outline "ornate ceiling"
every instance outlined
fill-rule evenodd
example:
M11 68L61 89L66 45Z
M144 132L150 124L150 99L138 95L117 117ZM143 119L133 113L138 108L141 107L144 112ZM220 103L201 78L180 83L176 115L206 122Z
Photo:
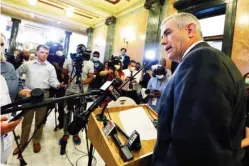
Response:
M56 27L60 27L67 30L76 32L85 33L87 28L91 27L95 27L104 23L106 19L111 16L119 17L134 10L143 6L144 4L144 0L38 0L35 4L31 5L28 1L33 1L31 0L1 0L1 13L15 18L28 20L45 24L52 25ZM65 14L65 10L69 7L73 7L73 16L69 17Z

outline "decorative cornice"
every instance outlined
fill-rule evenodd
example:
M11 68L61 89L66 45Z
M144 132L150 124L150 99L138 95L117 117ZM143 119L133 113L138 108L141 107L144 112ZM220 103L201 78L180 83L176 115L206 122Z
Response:
M165 0L146 0L144 4L144 8L149 10L150 8L151 10L152 5L158 3L162 6L164 5Z
M21 23L21 20L17 19L12 17L11 20L12 22L16 22Z
M113 24L117 23L116 22L116 17L112 16L108 18L107 18L105 22L105 23L107 26Z
M91 28L87 28L86 30L87 34L92 33L93 33L94 29L90 27Z

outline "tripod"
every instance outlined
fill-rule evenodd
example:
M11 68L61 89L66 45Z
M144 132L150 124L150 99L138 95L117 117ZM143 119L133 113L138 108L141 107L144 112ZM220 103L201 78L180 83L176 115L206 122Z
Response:
M22 166L27 165L27 164L24 159L22 153L26 148L35 135L42 126L43 124L46 120L49 115L52 111L52 109L48 110L50 111L47 111L43 119L37 126L37 127L34 132L30 139L28 140L26 144L21 146L19 142L18 141L19 137L16 134L14 130L13 133L14 137L18 150L18 158L20 162L20 165ZM10 121L13 121L19 118L24 115L27 111L30 111L28 110L24 111L23 111L20 113L15 117Z

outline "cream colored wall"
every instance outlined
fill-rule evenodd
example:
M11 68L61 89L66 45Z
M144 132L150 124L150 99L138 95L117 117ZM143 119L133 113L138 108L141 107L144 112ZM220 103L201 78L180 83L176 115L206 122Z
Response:
M117 18L115 34L114 41L113 54L115 55L119 55L120 53L120 49L123 47L127 48L127 55L129 55L131 59L136 61L141 62L143 58L144 50L145 37L147 26L148 14L148 10L147 10L143 7L133 12L123 16ZM133 34L134 32L135 40L131 41L129 41L127 45L124 43L124 39L121 36L122 29L131 27L132 31Z
M108 27L104 24L99 26L95 28L94 29L93 36L93 40L91 49L92 51L96 51L100 52L100 61L103 62L104 60L105 48L106 44L107 32Z

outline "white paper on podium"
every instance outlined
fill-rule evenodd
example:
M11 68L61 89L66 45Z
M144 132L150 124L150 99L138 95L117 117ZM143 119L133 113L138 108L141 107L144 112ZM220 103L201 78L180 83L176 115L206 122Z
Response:
M121 122L124 127L124 129L127 134L127 135L131 135L131 134L135 129L140 135L140 140L147 140L156 139L157 137L157 132L154 126L149 118L142 107L138 107L136 108L130 109L125 111L121 111L119 115L120 117Z

